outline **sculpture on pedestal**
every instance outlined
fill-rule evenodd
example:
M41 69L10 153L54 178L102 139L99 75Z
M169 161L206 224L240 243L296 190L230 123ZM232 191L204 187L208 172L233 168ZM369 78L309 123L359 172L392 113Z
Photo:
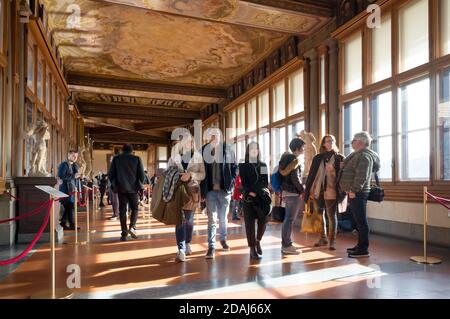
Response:
M312 161L315 155L317 155L317 149L315 145L314 144L316 140L315 136L311 132L307 132L303 129L297 136L303 140L306 144L305 143L304 162L304 168L303 172L304 177L308 176Z
M32 149L32 153L30 165L30 170L28 174L29 177L50 177L51 175L47 170L47 141L50 140L50 131L48 125L44 120L40 120L27 132L27 136L31 141Z

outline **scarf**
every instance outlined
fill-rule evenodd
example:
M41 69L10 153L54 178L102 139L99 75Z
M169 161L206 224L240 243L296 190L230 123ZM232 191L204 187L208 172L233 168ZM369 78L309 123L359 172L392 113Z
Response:
M169 202L172 198L175 192L175 188L181 176L177 166L170 166L167 170L165 176L165 178L163 188L163 199L165 202Z
M319 199L320 197L321 192L326 190L326 183L327 181L326 176L327 174L326 169L326 165L329 164L334 166L335 160L335 155L333 154L329 159L328 161L324 158L319 166L314 182L313 187L313 195L315 199Z

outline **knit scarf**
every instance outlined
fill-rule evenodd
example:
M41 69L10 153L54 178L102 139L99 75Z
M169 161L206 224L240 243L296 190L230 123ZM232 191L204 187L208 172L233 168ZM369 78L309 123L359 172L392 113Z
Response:
M175 188L181 176L177 166L173 166L169 167L166 172L165 177L163 188L163 199L165 202L169 202L172 198L175 192Z

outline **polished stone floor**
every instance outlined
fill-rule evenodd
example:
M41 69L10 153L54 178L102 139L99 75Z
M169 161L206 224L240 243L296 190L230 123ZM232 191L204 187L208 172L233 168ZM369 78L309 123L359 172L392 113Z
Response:
M205 260L204 256L207 249L207 220L205 215L196 214L194 236L192 246L194 253L185 263L174 263L176 248L173 227L168 227L150 218L144 218L144 207L138 222L139 239L119 242L120 230L119 221L110 221L106 219L111 214L109 210L99 211L90 224L95 231L89 244L80 246L70 245L74 240L73 232L65 235L65 243L56 247L56 287L64 287L71 273L67 272L67 266L78 265L81 272L80 287L73 290L76 298L209 298L243 299L250 298L266 299L273 298L410 298L450 299L450 250L429 246L429 255L443 259L443 264L432 266L419 265L409 261L410 256L422 254L422 247L419 243L372 235L371 240L371 257L357 260L348 258L345 249L355 244L355 237L352 233L339 234L336 252L325 248L317 249L312 246L318 237L301 233L296 228L293 237L296 245L302 247L303 254L296 256L282 256L280 249L280 224L270 224L262 242L264 259L254 262L249 259L243 222L230 221L228 227L230 252L221 251L219 246L215 260ZM17 266L3 267L0 273L0 298L28 298L40 291L50 288L49 244L42 244ZM5 259L17 253L23 247L15 247L14 250L1 249L0 258ZM84 229L86 214L80 214L80 224ZM78 239L85 240L86 233L81 232Z

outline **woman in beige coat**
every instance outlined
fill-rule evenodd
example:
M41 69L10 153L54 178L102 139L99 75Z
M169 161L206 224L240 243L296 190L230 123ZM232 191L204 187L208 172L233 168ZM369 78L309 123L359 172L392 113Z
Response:
M188 182L188 191L192 199L182 208L183 220L181 224L176 226L175 231L178 248L178 252L175 261L182 262L186 260L186 255L191 255L192 251L190 245L192 238L194 223L194 217L195 209L199 207L200 199L200 183L205 177L205 170L201 154L196 150L194 140L190 134L187 133L183 135L181 140L172 148L171 157L168 163L169 166L177 166L181 175L180 179L184 182Z

